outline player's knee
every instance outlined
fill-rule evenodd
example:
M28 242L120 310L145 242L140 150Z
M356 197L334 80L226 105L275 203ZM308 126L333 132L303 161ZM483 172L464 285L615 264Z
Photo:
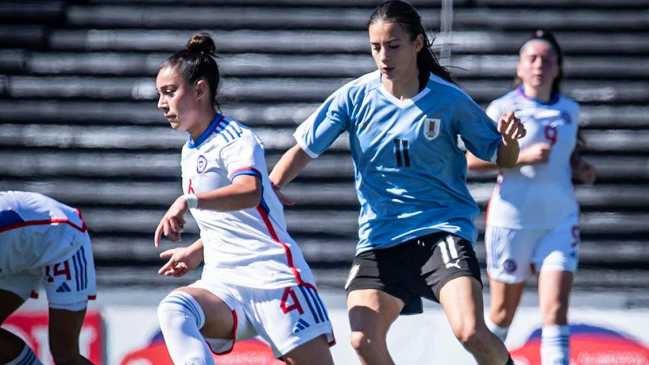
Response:
M466 326L460 330L455 333L456 337L460 342L463 346L468 348L473 347L479 343L480 339L477 332L475 327Z
M359 331L352 331L350 339L351 340L351 344L355 351L360 355L362 355L371 351L376 351L380 346L379 341L372 339L363 332Z
M503 327L509 327L512 323L515 312L505 307L501 307L497 308L492 308L489 316L492 322L498 326Z
M454 326L453 331L456 337L461 344L466 348L470 350L481 347L483 342L487 339L489 330L484 326L478 326L478 322L471 320L466 320L461 323Z
M160 326L162 331L164 331L180 325L179 320L182 320L182 317L173 314L182 313L183 309L181 306L168 300L168 296L159 303L157 310L157 315Z
M203 326L204 316L202 310L196 301L188 294L179 291L175 291L166 296L159 304L157 310L157 316L162 332L180 329L187 320L191 321L199 328Z

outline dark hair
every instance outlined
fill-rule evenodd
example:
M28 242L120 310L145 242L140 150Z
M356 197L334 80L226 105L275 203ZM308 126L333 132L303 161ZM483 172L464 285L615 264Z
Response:
M555 52L557 57L557 62L559 69L558 75L554 80L552 85L551 98L560 93L560 85L563 75L563 70L562 65L563 61L563 57L561 49L553 34L547 30L540 29L535 31L532 35L523 45L521 48L521 51L528 41L537 40L542 40L547 42L551 45ZM516 87L522 83L522 81L517 75L514 80L514 86Z
M186 44L186 48L176 52L161 65L160 69L167 67L177 67L177 71L188 83L193 84L202 79L207 82L213 105L218 109L219 105L216 99L217 91L220 81L219 68L214 58L216 57L216 49L214 41L208 33L195 33Z
M415 40L419 34L423 35L424 41L424 46L417 55L417 66L421 74L423 70L429 71L447 81L455 84L456 82L450 72L444 67L440 65L431 48L433 42L428 39L419 14L415 8L410 4L406 2L398 0L390 0L382 3L376 8L370 17L367 24L368 28L378 21L390 22L400 25L410 37L411 42Z

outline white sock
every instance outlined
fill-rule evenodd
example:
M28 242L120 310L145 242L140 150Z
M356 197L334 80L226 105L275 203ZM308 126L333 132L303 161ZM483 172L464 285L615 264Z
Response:
M13 360L7 363L6 365L43 365L42 363L34 353L32 349L29 346L25 345L21 353Z
M203 310L195 299L189 294L179 291L174 291L167 296L160 302L157 312L160 325L165 341L168 350L175 365L215 365L214 360L210 350L199 330L205 324L205 316Z
M485 318L485 322L489 330L493 333L504 343L508 333L509 327L503 327L499 326L492 322L488 316Z
M570 330L569 325L552 325L542 327L541 350L541 355L542 365L569 365L569 352Z

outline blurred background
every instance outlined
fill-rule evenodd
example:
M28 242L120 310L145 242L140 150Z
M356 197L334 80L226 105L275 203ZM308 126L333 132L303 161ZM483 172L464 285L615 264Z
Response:
M153 230L168 207L181 192L179 159L186 134L172 130L158 109L154 79L160 64L199 30L209 31L216 41L222 78L221 103L223 113L255 129L265 143L269 171L285 150L294 145L293 131L329 94L347 82L374 69L365 24L378 1L372 0L80 0L0 1L0 190L24 190L41 192L82 210L93 240L99 293L153 292L154 299L197 278L197 272L180 279L161 278L156 272L162 263L153 244ZM552 29L565 53L563 92L581 104L580 126L588 145L583 156L597 168L600 177L594 187L575 186L582 211L580 266L575 283L575 303L611 305L624 310L649 309L649 117L649 1L640 0L412 0L432 34L443 65L449 66L463 88L482 106L510 90L520 47L536 28ZM353 171L346 135L284 190L298 205L285 209L290 232L300 245L315 274L320 289L331 294L333 306L344 307L343 287L356 245L358 204L353 183ZM469 174L469 187L483 212L495 182L495 174ZM194 223L182 241L188 245L197 237ZM484 269L485 255L481 237L475 247ZM529 282L530 306L534 306L535 281ZM483 233L484 213L475 222ZM339 340L346 347L346 337Z

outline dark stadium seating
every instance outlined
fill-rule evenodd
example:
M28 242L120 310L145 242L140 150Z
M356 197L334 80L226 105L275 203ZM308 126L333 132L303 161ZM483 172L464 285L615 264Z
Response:
M221 101L225 113L255 128L265 143L269 169L293 143L292 132L335 88L374 68L365 31L366 20L377 1L371 0L95 0L62 1L0 1L0 189L40 191L82 209L93 237L100 285L176 285L156 276L158 250L153 247L153 231L169 204L180 194L179 151L187 135L173 131L156 108L155 75L161 62L181 47L196 30L207 30L215 37L222 74ZM598 168L599 182L593 187L576 186L576 194L583 210L581 266L575 285L583 291L605 286L642 290L649 289L649 223L649 72L649 4L640 0L454 0L452 33L438 33L435 47L451 52L451 71L481 106L510 89L519 47L535 27L553 28L565 54L563 92L581 102L580 124L588 145L583 155ZM299 204L285 209L290 231L300 244L322 287L342 288L354 251L358 205L353 185L353 167L348 155L348 143L343 135L328 153L312 163L284 192ZM493 188L494 173L469 173L470 188L483 211ZM440 29L441 0L414 0L430 29ZM191 222L184 243L196 238L196 225ZM480 240L475 248L484 265L484 246ZM484 227L484 214L476 220L481 232ZM193 281L196 273L180 281Z

